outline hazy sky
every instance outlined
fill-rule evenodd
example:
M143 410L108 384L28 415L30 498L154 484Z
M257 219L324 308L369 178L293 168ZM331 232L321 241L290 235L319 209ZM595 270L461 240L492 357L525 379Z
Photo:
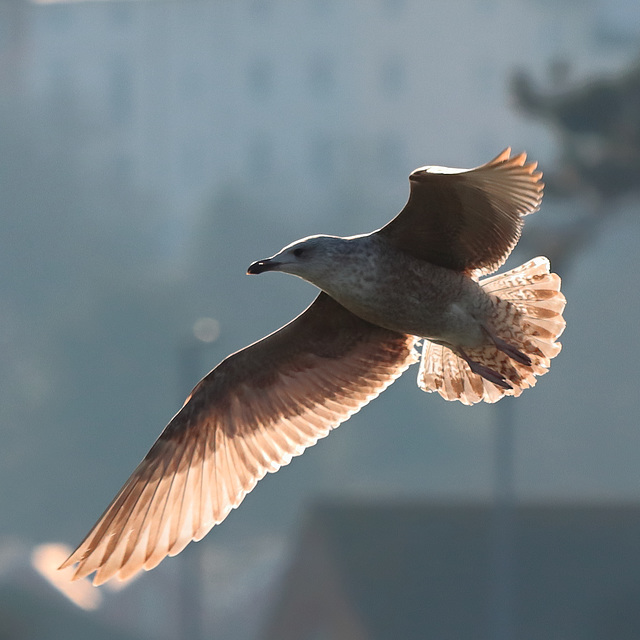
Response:
M516 112L508 94L508 72L523 65L545 86L547 65L558 54L567 55L579 79L590 68L628 64L637 51L629 34L639 3L588 3L484 2L473 16L479 25L498 25L495 32L479 33L468 3L427 6L408 1L380 2L379 15L363 4L323 1L294 17L313 24L315 31L292 34L283 2L274 2L274 12L249 24L239 18L270 3L220 3L222 22L211 27L235 52L224 59L220 39L203 55L209 24L191 24L178 3L163 3L178 24L144 9L130 17L115 9L94 20L81 13L45 13L56 8L31 5L20 19L22 38L0 39L0 72L16 65L27 80L15 85L10 73L0 73L0 117L2 217L0 300L0 422L4 445L0 453L1 533L33 541L79 541L170 418L197 377L230 352L272 331L301 311L316 294L311 286L278 273L250 279L243 274L249 263L310 232L347 234L373 230L402 207L409 187L405 177L415 165L448 163L463 167L487 160L508 144L532 151L546 173L554 170L560 144L555 131ZM597 239L567 264L563 289L568 299L563 351L537 386L515 401L515 490L522 499L639 500L640 398L637 388L640 343L636 330L640 307L636 274L640 272L638 194L620 203L604 203L612 212ZM417 389L415 367L377 400L274 477L266 478L214 536L217 543L265 532L290 533L308 501L319 495L488 497L493 491L494 406L463 407ZM302 54L321 42L338 62L332 98L314 95L318 85L300 83L291 71L298 67L321 84L326 80L322 54L305 67ZM220 338L189 364L193 323L203 315L220 320ZM594 206L586 195L565 204L544 202L535 224L539 229ZM261 104L249 80L261 55L275 59L274 95ZM111 103L113 78L128 77L130 105ZM376 92L380 76L402 87L394 98ZM261 177L256 159L274 152L273 172ZM309 177L309 160L326 163L326 175ZM199 149L195 164L204 175L192 180L193 158L180 149ZM194 76L177 71L193 53ZM339 12L339 31L332 31L332 9ZM533 257L519 252L509 266ZM544 17L557 26L545 35ZM242 57L257 42L259 55ZM113 117L123 107L126 118Z

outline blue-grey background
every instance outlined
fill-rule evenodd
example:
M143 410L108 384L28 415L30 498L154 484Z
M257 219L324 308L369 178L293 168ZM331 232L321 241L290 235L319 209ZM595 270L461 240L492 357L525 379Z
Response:
M563 142L561 128L517 109L509 81L518 70L528 72L539 85L558 92L625 69L636 62L640 37L640 12L635 1L455 0L446 3L415 0L169 0L49 2L3 0L0 9L0 477L0 573L14 578L33 545L52 541L77 544L201 376L227 354L272 331L301 311L316 295L312 286L284 275L244 276L247 265L312 232L349 235L379 228L405 204L409 171L421 165L475 166L509 146L528 152L547 174L558 169ZM570 199L546 198L541 211L528 221L523 246L510 261L511 266L552 244L559 230L587 215L608 215L595 236L561 261L567 304L563 352L535 387L514 404L514 491L517 499L634 502L640 497L638 288L640 221L636 194L603 201L586 188ZM238 510L199 545L207 575L205 623L222 637L256 637L260 614L246 618L247 601L266 608L264 590L278 581L305 509L316 497L486 499L494 495L495 406L464 407L421 392L415 385L416 368L329 437L259 485ZM183 557L167 562L129 587L150 593L146 615L131 614L120 627L140 636L174 637L176 621L169 606ZM219 338L210 344L197 341L192 328L199 318L213 318L219 325ZM559 87L549 71L559 62L569 66ZM527 228L534 229L536 241L527 241Z

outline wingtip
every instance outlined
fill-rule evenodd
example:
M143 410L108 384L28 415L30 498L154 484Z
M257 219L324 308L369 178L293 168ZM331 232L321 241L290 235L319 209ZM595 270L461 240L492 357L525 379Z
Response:
M517 166L524 167L527 157L527 153L523 151L517 154L510 158L510 163Z
M60 571L67 569L80 561L80 558L76 557L77 553L77 549L65 559L60 565L57 570ZM71 579L74 580L78 579L78 576L74 575Z
M96 587L101 586L115 576L112 574L106 575L102 575L99 569L95 574L92 581L92 585Z
M478 167L481 169L485 167L489 168L493 168L497 165L502 165L502 168L509 170L514 170L521 174L529 174L527 179L538 192L542 193L545 185L542 181L543 176L543 172L538 169L538 161L533 161L527 162L527 153L524 151L510 157L511 147L508 147L491 161L482 167Z
M495 164L499 164L508 161L510 158L511 152L511 148L509 145L492 160L488 164L492 165Z
M511 157L512 147L507 147L491 161L486 164L491 165L506 163L513 166L523 167L527 172L532 174L538 168L538 162L536 161L527 162L527 152L523 151L512 156Z
M99 586L111 578L113 574L107 575L101 574L101 567L88 562L89 558L80 553L78 549L72 554L60 565L59 570L65 569L76 565L73 573L70 577L70 581L77 581L88 577L95 572L92 582L93 586Z
M69 567L72 563L69 562L69 559L67 559L56 568L58 569L56 570L61 571Z
M81 566L79 566L72 570L74 571L68 576L69 582L75 582L85 577L89 573L82 573ZM72 568L77 562L72 560L72 556L71 556L61 564L57 569L57 571L64 571Z

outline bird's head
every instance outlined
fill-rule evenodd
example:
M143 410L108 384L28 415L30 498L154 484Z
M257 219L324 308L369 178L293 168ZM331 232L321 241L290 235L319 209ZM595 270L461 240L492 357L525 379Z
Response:
M302 278L319 286L329 273L335 268L340 256L345 254L348 239L332 236L323 236L319 235L306 238L295 242L287 246L270 258L257 261L251 264L247 270L247 274L258 274L268 271L278 271L288 273Z

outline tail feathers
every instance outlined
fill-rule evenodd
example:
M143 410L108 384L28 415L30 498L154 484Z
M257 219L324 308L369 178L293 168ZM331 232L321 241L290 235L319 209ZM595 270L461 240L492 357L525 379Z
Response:
M530 366L515 359L491 343L475 349L465 349L465 356L503 376L512 388L503 388L472 372L468 364L446 346L425 340L418 380L419 386L425 391L436 391L447 400L458 400L468 405L481 401L496 402L505 395L519 396L524 389L534 386L537 378L547 372L551 361L561 350L561 345L556 341L566 326L562 314L567 300L560 291L560 277L549 272L549 262L546 258L538 257L508 272L487 278L480 282L484 289L494 297L494 314L491 320L491 329L499 338L530 358Z

